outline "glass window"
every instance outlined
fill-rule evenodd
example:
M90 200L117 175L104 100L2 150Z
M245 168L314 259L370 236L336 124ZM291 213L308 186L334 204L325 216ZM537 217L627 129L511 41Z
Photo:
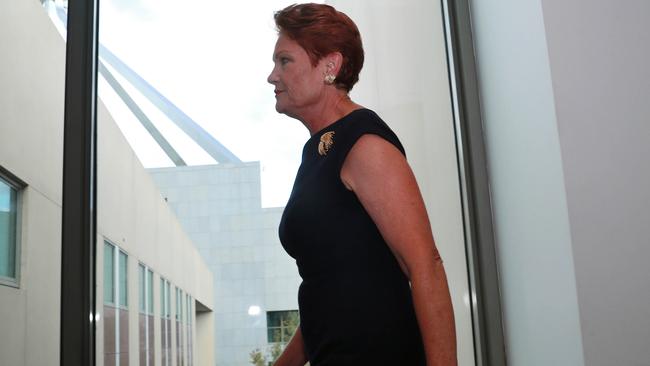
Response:
M170 298L171 298L170 289L171 288L170 283L168 280L166 283L166 297L165 295L166 310L165 317L167 318L171 318L171 311L170 307L171 303Z
M149 314L153 314L153 273L152 271L147 269L147 313Z
M128 257L126 253L120 251L119 256L119 306L126 307L128 306L128 297L127 295L128 291L127 280L127 265Z
M115 247L109 243L105 242L104 249L104 302L107 304L115 304L114 291L115 287L114 280L114 253Z
M213 342L215 364L237 364L256 348L270 358L275 345L282 345L291 335L291 327L284 327L281 320L269 330L265 322L265 310L298 309L296 294L301 280L294 262L278 242L277 228L301 160L301 151L310 134L302 124L276 112L273 87L265 81L273 66L271 59L277 36L271 15L291 2L254 1L255 13L247 12L250 2L199 2L183 6L170 2L133 2L102 0L99 38L98 93L106 109L103 132L98 135L98 160L111 168L112 174L105 174L98 196L101 208L116 210L99 215L100 220L120 220L97 225L116 228L115 237L132 234L150 244L148 256L128 240L123 244L131 256L142 255L158 274L182 285L175 292L175 345L182 352L173 352L188 365L188 344L201 345ZM447 81L444 37L438 3L421 0L409 2L365 2L338 0L330 1L356 21L366 42L367 66L352 94L353 100L376 110L402 138L417 177L433 177L427 169L445 168L445 185L426 180L420 183L428 203L457 195L458 173L453 167L457 160ZM212 308L199 310L215 312L211 317L214 333L206 339L187 340L194 310L182 293L189 292L201 299L207 294L198 274L213 272ZM432 219L445 217L443 237L453 237L451 246L462 261L453 264L462 278L454 283L467 284L465 265L462 224L456 198L449 206L437 208ZM233 46L228 32L233 25L211 19L225 7L232 13L246 12L246 34ZM472 350L471 328L464 328L460 336L470 340L460 348ZM234 48L241 52L235 57L224 56L220 50ZM387 19L397 26L398 32L383 32ZM452 286L457 304L463 304L462 290ZM138 215L147 216L148 225L132 225ZM385 53L418 56L390 59L381 56ZM266 268L281 270L283 279L275 278ZM195 283L182 282L175 274L199 280ZM426 148L430 138L436 138L436 151ZM222 48L201 47L217 39ZM399 97L388 102L381 97L387 92ZM145 301L145 313L150 314L153 301ZM167 272L165 263L174 263L174 272ZM185 68L188 55L197 62ZM196 247L204 261L195 261ZM148 212L146 207L156 208L160 212ZM401 69L399 77L390 71ZM164 304L156 315L165 313ZM162 205L153 205L152 196ZM227 316L228 328L221 322ZM137 160L139 164L122 164Z
M181 298L182 296L182 292L177 286L176 291L176 313L175 311L176 319L177 321L181 321L182 302Z
M6 278L15 280L17 276L16 264L17 242L16 236L17 230L17 190L2 179L0 177L0 278Z
M299 323L299 314L297 310L291 310L287 311L273 311L267 312L267 339L269 343L287 343L294 333Z
M140 263L138 267L139 287L139 312L141 313L145 313L146 311L145 294L145 267L141 264Z
M161 317L164 317L167 311L167 305L165 297L165 284L166 280L162 278L160 280L160 300L161 298L160 305L161 303L160 313Z

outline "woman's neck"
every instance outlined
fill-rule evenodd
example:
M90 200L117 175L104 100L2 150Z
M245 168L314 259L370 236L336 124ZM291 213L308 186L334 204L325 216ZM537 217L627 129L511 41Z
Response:
M322 105L313 110L312 113L307 113L301 120L309 131L311 135L325 128L353 111L362 107L351 100L348 94L342 91L337 91L323 101Z

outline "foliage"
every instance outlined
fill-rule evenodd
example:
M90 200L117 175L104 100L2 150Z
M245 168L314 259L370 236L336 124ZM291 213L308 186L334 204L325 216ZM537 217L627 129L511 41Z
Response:
M281 333L277 334L281 337L277 340L282 340L282 342L274 342L270 344L263 349L257 348L250 352L250 363L255 366L262 366L273 365L282 353L286 345L293 335L298 327L300 322L298 311L290 311L283 315L281 322L281 326L279 330Z
M266 362L266 358L263 354L259 348L256 349L250 352L250 363L255 366L266 366L267 360Z

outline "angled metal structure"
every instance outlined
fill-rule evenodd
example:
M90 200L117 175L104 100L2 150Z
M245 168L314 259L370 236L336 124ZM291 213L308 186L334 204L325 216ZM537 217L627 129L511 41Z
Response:
M163 150L176 166L183 166L187 165L176 150L172 146L132 98L108 69L103 62L99 61L99 72L127 106L153 138Z
M214 159L220 163L241 163L242 161L228 149L163 95L123 62L109 50L100 43L99 48L99 57L105 61L122 76L159 109L184 132Z
M172 146L144 112L130 96L102 61L104 61L133 86L206 152L218 163L242 163L240 159L167 98L151 85L107 48L100 43L98 47L99 57L99 72L114 90L156 142L177 167L187 165L180 155ZM67 12L62 8L57 6L56 11L57 15L63 24L67 24Z

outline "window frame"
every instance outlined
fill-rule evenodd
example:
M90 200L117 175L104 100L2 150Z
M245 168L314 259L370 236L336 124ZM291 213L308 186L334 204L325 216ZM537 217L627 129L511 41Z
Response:
M469 301L472 317L475 366L491 365L503 366L507 364L506 356L496 249L485 142L474 45L471 12L471 0L440 0L445 37L445 42L456 143L463 222L470 297Z
M95 366L96 323L98 316L96 309L96 141L98 17L99 0L79 1L73 0L68 3L68 18L66 52L63 175L61 301L61 329L60 364L68 366ZM495 246L480 105L478 93L470 11L470 0L441 0L440 4L445 22L447 55L454 108L457 146L466 241L476 365L505 365L505 344L501 321L502 317Z
M117 255L116 267L115 280L117 284L116 297L116 306L121 310L129 311L129 260L130 256L128 252L127 252L121 248L116 246L117 250ZM124 274L125 276L124 283L125 287L126 288L122 289L121 272L121 261L122 255L124 255L125 261ZM122 304L121 294L122 296L122 290L124 290L125 300L125 304Z
M104 252L103 253L103 261L102 265L103 271L103 305L109 305L107 306L117 307L118 300L116 295L118 286L116 283L116 267L118 266L115 259L116 257L116 253L120 250L114 244L107 240L104 240L103 243ZM110 290L111 297L111 301L108 301L106 295L106 288L107 284L106 271L107 250L106 249L107 247L111 247L111 267L110 265L111 271L111 292Z
M147 267L143 262L138 262L138 314L147 315L147 294L146 281Z
M99 317L96 307L96 254L97 249L96 210L96 195L97 181L96 176L97 86L98 22L99 0L76 1L72 0L68 3L66 46L64 115L63 145L61 267L60 365L71 366L96 366L96 330Z
M288 310L277 310L267 311L266 313L267 327L266 325L267 335L267 343L270 344L285 344L285 345L289 342L290 338L286 340L282 340L284 333L284 329L287 329L288 327L283 326L283 321L288 314L294 313L299 316L299 310L295 309ZM269 321L271 313L276 313L280 315L280 326L271 326ZM280 331L280 341L272 341L269 336L269 331L273 329L274 330L276 329Z
M24 192L28 185L2 166L0 166L0 181L1 181L16 191L16 211L15 234L14 243L15 247L14 254L14 277L0 276L0 285L20 289L21 279L22 240L23 207L24 199L23 201Z

